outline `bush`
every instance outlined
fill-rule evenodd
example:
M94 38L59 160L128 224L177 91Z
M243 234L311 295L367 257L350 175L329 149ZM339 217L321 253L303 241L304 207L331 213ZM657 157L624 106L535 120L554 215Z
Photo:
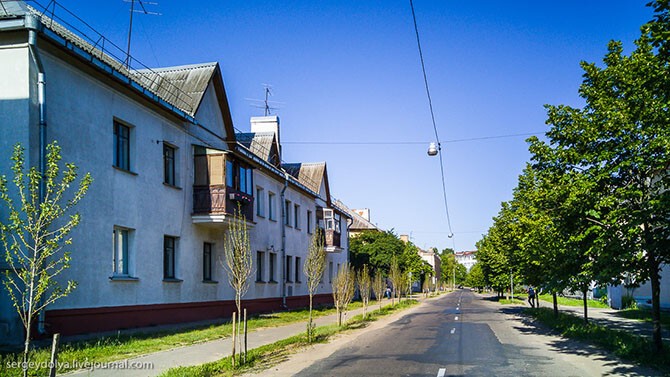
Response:
M630 295L627 295L622 297L622 309L637 309L637 303L634 298Z

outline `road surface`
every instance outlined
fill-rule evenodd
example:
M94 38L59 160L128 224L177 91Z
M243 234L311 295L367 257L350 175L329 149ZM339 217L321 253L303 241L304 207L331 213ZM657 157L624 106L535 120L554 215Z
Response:
M580 343L564 339L545 330L519 314L520 308L503 306L468 290L460 290L433 300L428 300L419 307L382 326L378 324L333 344L316 346L312 349L293 356L290 360L272 368L272 375L323 376L554 376L657 375L654 371L635 367L625 363L610 355Z

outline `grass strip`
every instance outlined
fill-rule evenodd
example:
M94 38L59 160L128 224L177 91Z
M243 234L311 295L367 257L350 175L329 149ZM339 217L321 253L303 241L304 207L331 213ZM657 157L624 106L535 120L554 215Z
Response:
M557 299L559 305L574 307L583 307L583 299L577 299L560 296L558 296ZM587 302L587 306L591 308L610 308L607 304L597 300L592 300L588 299ZM544 301L549 302L553 304L553 299L552 295L548 294L539 295L540 299Z
M232 331L231 323L227 322L222 324L205 326L193 329L167 330L158 332L127 334L103 337L95 340L79 341L62 344L59 349L59 373L78 369L84 363L91 364L111 362L178 347L229 337ZM306 320L309 314L308 308L290 311L255 315L248 320L248 331L269 327L275 327ZM29 376L43 376L48 374L48 364L50 357L50 346L33 350L30 355L30 361L36 366L29 369ZM5 353L0 355L0 376L7 377L22 376L22 370L13 366L22 360L22 353ZM320 307L315 309L313 316L318 317L336 313L333 308ZM350 305L350 311L362 307L362 303L356 301Z
M650 309L636 308L638 309L627 309L621 310L616 312L615 315L624 318L638 320L644 322L652 323L652 314ZM669 313L665 312L661 312L661 323L662 327L666 328L670 328L670 317Z
M559 312L558 318L554 316L552 308L528 308L523 311L532 316L544 325L556 330L564 337L579 340L613 353L622 359L627 360L639 365L654 368L666 374L670 373L670 342L665 341L663 351L659 354L653 353L651 339L622 330L615 329L598 324L593 321L586 325L582 317Z
M326 343L334 335L341 332L365 327L369 323L379 318L415 305L419 302L415 300L404 300L394 306L389 305L382 308L369 312L365 320L362 315L354 316L342 326L332 325L316 327L316 339L310 344L307 340L306 334L302 333L249 351L247 355L247 363L234 369L232 365L232 358L229 356L217 361L195 366L173 368L160 375L163 377L216 377L231 376L254 371L262 371L285 360L288 356L316 343Z
M513 299L504 299L500 298L498 302L503 305L522 305L526 303L524 300L515 298Z

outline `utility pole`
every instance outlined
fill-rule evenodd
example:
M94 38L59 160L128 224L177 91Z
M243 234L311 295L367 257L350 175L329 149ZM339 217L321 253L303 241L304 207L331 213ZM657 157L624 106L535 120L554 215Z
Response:
M511 267L510 269L510 284L511 290L510 288L511 297L512 301L514 299L513 288L513 272Z

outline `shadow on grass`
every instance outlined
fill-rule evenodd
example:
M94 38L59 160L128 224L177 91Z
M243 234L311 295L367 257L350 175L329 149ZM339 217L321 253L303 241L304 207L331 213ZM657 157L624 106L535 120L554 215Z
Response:
M592 321L588 324L584 323L583 318L568 313L559 313L559 317L554 317L552 309L546 308L533 309L527 308L501 308L502 313L516 316L524 325L515 327L520 333L547 335L558 335L562 337L553 339L548 343L554 350L564 353L584 356L598 360L613 368L614 373L624 375L661 375L670 373L670 342L665 342L665 347L661 354L653 354L651 341L626 329L616 329L597 321ZM618 358L632 362L640 367L621 365Z

